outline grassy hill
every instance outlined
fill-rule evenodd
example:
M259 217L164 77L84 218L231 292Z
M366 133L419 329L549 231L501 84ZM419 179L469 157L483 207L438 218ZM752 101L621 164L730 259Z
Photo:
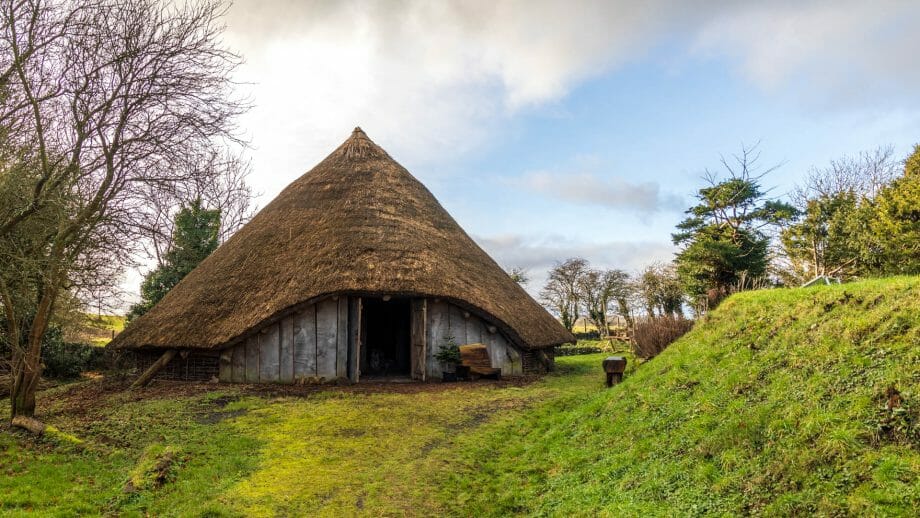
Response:
M614 515L761 513L772 515L912 515L920 504L920 278L895 278L822 288L750 292L731 297L692 331L613 390L597 392L580 400L559 400L521 418L494 425L455 447L464 455L463 465L443 489L442 496L474 514L580 514L601 511ZM901 410L889 411L886 407L890 387L900 392Z
M119 333L124 329L125 323L125 317L117 315L103 315L85 314L83 320L77 323L71 325L65 338L69 341L89 344L99 346L104 346L112 339L114 335Z
M39 395L39 415L58 430L42 440L11 432L0 423L0 515L79 515L86 514L210 516L345 515L737 515L911 515L920 505L920 444L917 425L920 389L920 278L896 278L831 287L753 292L734 296L655 360L631 368L624 384L606 390L600 367L601 354L559 358L559 372L540 380L509 383L360 385L353 387L273 387L158 383L142 391L124 392L125 380L91 380L51 389ZM902 406L894 413L885 408L891 386L901 394ZM9 405L0 400L0 414L6 415Z

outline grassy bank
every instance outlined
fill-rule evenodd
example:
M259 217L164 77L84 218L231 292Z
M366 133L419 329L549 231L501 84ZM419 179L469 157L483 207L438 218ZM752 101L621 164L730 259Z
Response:
M920 426L917 422L920 400L920 279L901 278L806 290L777 290L748 293L730 298L702 324L611 392L596 392L573 407L561 402L547 404L516 420L489 426L455 447L465 461L442 488L442 497L471 513L484 515L527 514L693 515L697 514L840 515L910 516L920 507ZM901 393L902 410L890 412L885 408L891 386Z

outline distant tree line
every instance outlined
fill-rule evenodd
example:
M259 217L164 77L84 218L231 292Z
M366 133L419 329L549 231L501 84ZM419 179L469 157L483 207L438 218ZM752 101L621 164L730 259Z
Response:
M637 318L682 318L686 307L698 314L709 310L732 292L775 286L799 286L822 275L843 281L874 276L920 274L920 144L906 159L898 160L890 146L833 161L826 167L812 169L788 197L772 197L762 184L765 177L779 166L761 168L758 147L744 147L739 154L721 160L723 172L705 171L705 186L696 191L695 200L671 237L679 249L671 263L656 263L635 274L618 269L594 270L585 258L571 258L554 265L540 294L542 302L571 331L579 318L584 318L604 334L608 332L610 316L620 316L630 329L634 329Z
M607 336L611 329L610 316L620 317L629 329L633 326L638 315L682 317L684 313L684 295L679 283L675 266L671 264L657 263L650 265L637 275L632 275L621 269L608 269L604 270L591 268L587 260L580 258L571 258L557 264L550 270L547 282L540 294L543 303L559 317L564 327L573 332L577 320L583 318L597 328L601 336Z

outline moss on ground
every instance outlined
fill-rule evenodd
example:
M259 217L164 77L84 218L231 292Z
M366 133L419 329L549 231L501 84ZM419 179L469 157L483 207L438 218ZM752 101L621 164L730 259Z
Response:
M736 295L660 356L636 368L632 362L624 384L605 390L599 354L559 358L559 372L531 384L450 384L401 389L332 388L302 392L220 385L158 384L144 392L121 392L97 380L53 388L40 394L40 416L59 430L60 436L38 439L0 429L0 514L163 516L393 515L415 514L500 515L912 515L920 503L920 278L897 278L804 290L773 290ZM894 388L899 406L889 410Z
M36 512L55 515L99 514L179 516L376 515L431 514L447 512L436 492L440 472L453 469L452 447L459 438L491 422L523 415L528 409L588 391L602 390L603 378L597 369L601 355L561 360L559 373L530 383L466 383L399 386L378 390L359 387L304 391L220 385L162 384L143 392L126 392L92 381L55 388L40 394L40 417L80 441L81 448L0 429L0 495L0 513L14 515ZM6 403L0 403L0 412L7 412Z

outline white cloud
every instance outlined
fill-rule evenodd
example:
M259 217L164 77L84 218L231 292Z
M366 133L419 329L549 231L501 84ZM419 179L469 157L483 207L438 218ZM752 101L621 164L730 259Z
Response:
M873 106L890 102L917 101L916 86L920 80L920 69L916 65L916 55L920 45L920 2L900 0L885 0L870 2L854 0L801 2L795 1L751 3L720 11L699 29L693 46L697 51L731 57L737 60L744 76L763 89L774 90L791 86L810 103L859 108L867 103Z
M659 184L653 181L641 182L633 182L617 177L602 177L592 173L575 173L533 172L511 182L516 185L551 198L558 199L578 204L590 204L614 209L631 210L647 213L663 210L681 210L683 205L682 199L675 195L662 193Z
M228 21L229 43L247 58L239 79L250 84L255 107L242 124L252 132L256 173L270 195L331 151L357 123L394 155L415 165L453 160L483 146L495 133L497 126L522 109L558 100L581 81L641 55L665 28L679 24L677 13L690 10L682 7L661 7L671 2L559 2L530 0L442 2L415 0L396 2L241 0L232 5Z
M594 268L614 268L635 272L656 261L670 261L676 249L671 243L651 241L614 241L588 242L557 235L543 236L525 236L508 234L492 236L473 236L476 242L500 264L505 268L520 267L527 269L531 278L525 289L536 298L546 280L548 271L554 264L572 257L581 257L587 259Z
M920 3L894 0L875 2L844 1L708 2L605 0L590 1L500 0L363 2L355 0L237 0L228 18L229 43L247 58L239 79L250 82L256 107L243 121L256 147L253 154L260 190L271 195L322 158L358 124L395 155L411 165L449 163L487 144L508 118L528 108L557 101L586 79L639 60L662 42L708 55L729 57L749 80L766 90L785 88L811 99L877 100L886 94L914 94L920 74L913 55L920 46Z

